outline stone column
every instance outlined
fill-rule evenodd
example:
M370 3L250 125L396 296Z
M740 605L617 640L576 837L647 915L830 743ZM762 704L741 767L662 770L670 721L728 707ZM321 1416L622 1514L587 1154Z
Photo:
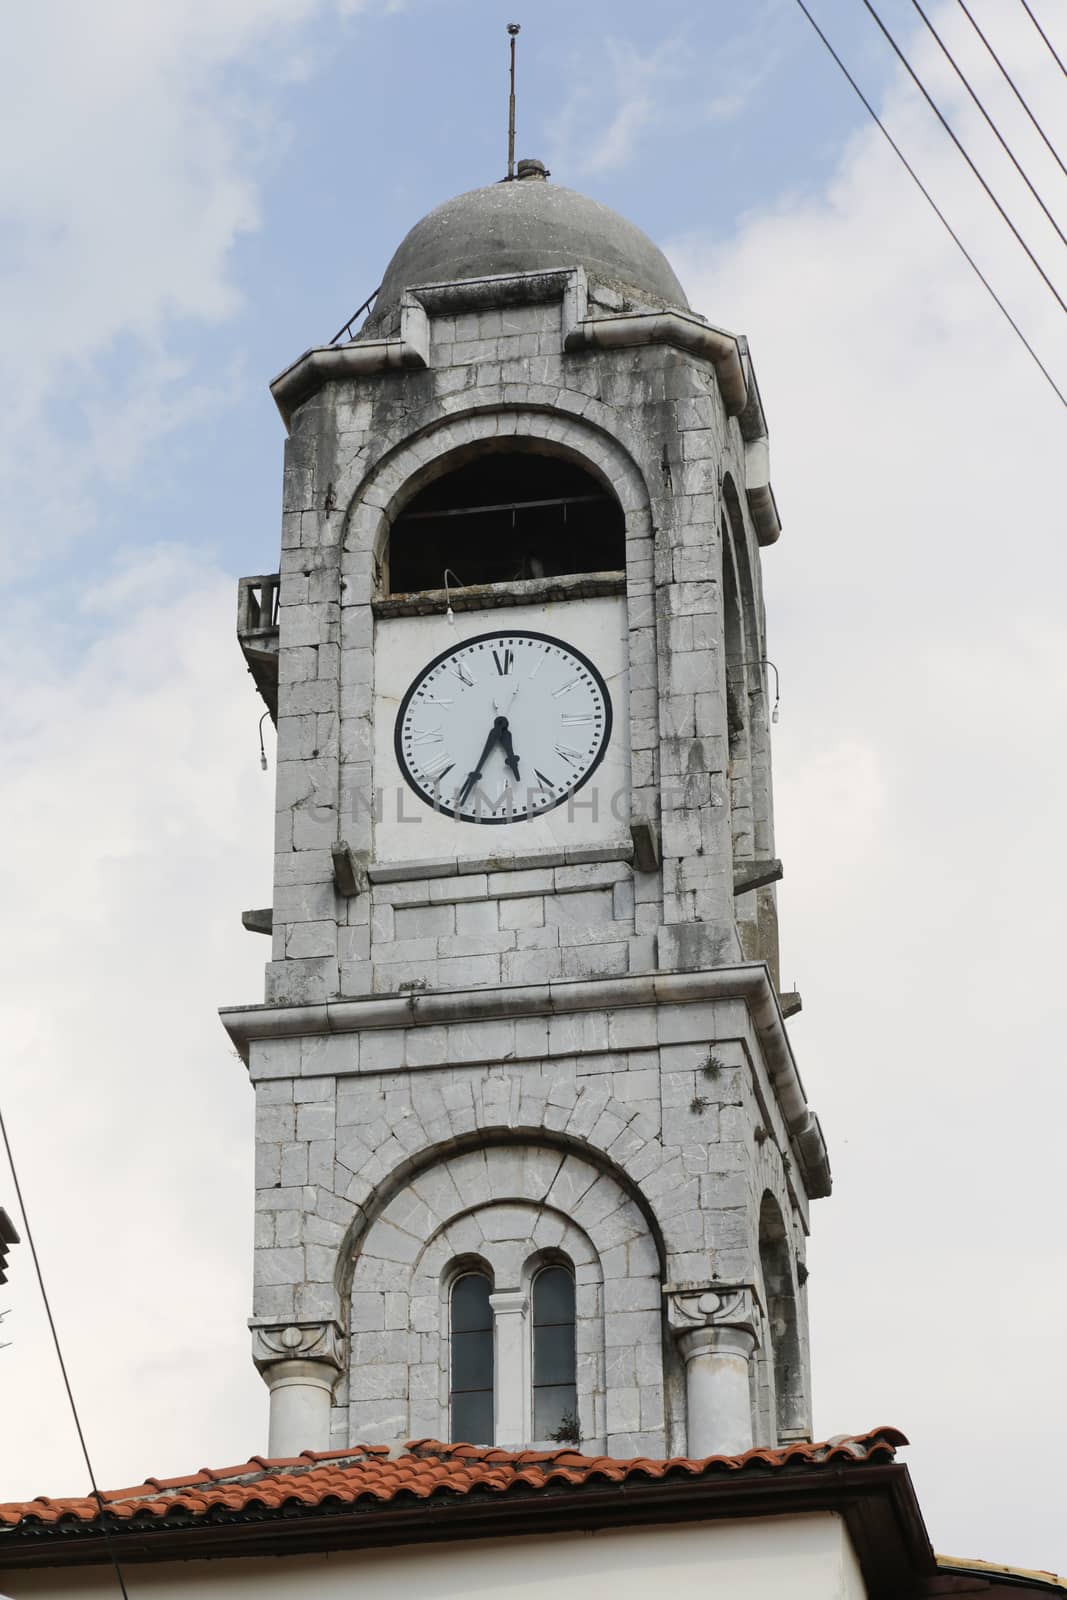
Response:
M307 1450L325 1450L330 1446L330 1417L333 1389L343 1365L343 1333L334 1321L286 1324L252 1325L254 1361L270 1391L268 1456L288 1458Z
M750 1362L759 1345L759 1305L751 1285L719 1286L668 1291L668 1318L685 1364L687 1396L687 1454L694 1459L714 1454L738 1454L753 1447L753 1420L750 1381Z
M502 1290L491 1295L489 1303L494 1316L495 1350L494 1441L501 1446L530 1444L532 1425L530 1395L528 1312L529 1299L525 1290Z

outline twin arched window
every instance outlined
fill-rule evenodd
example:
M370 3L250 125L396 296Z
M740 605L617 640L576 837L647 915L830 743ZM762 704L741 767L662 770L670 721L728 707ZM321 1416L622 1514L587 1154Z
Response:
M576 1381L576 1301L573 1271L566 1265L552 1264L541 1267L532 1278L525 1334L529 1342L530 1394L524 1398L530 1439L542 1442L579 1442ZM453 1283L450 1300L451 1339L450 1410L452 1440L478 1444L495 1443L495 1418L501 1409L497 1402L497 1382L515 1383L516 1372L497 1372L492 1282L485 1272L463 1272ZM500 1440L511 1445L528 1441Z

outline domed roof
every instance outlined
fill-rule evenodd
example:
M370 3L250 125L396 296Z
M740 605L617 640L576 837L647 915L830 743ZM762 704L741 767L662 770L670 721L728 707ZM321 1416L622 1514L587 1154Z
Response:
M520 162L520 177L464 193L435 208L414 225L398 247L385 272L371 319L377 325L396 305L407 287L493 275L584 266L592 279L612 284L659 304L688 308L686 296L665 255L639 228L609 208L577 192L546 181L540 162Z

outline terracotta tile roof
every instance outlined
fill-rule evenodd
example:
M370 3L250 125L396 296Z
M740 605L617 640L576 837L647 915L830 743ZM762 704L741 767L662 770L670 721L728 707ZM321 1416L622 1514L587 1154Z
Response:
M262 1521L263 1512L335 1509L365 1501L383 1503L469 1496L478 1491L490 1496L611 1484L682 1477L711 1479L722 1475L815 1472L839 1464L892 1462L897 1447L908 1442L898 1430L886 1426L858 1436L842 1436L820 1443L748 1451L742 1455L667 1459L594 1457L568 1448L514 1451L417 1439L402 1447L360 1446L333 1452L305 1452L295 1458L273 1459L256 1456L241 1464L218 1469L205 1468L188 1478L148 1478L141 1484L102 1493L109 1519L145 1526L189 1525L201 1518L243 1520L245 1514ZM93 1497L40 1498L0 1505L0 1565L3 1561L3 1532L41 1532L52 1526L57 1534L100 1521L99 1507Z

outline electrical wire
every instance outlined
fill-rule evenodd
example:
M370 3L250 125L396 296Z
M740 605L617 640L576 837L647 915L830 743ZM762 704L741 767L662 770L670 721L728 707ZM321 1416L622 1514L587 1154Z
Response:
M96 1502L100 1517L100 1526L123 1600L129 1600L114 1544L107 1523L105 1506L98 1487L64 1359L43 1276L9 1138L1 1109L0 1111L0 1130L8 1161L31 1255L57 1358L82 1453L90 1479L92 1496Z
M1023 7L1062 72L1067 76L1067 68L1050 41L1026 0L1019 0Z
M1061 390L1027 338L974 259L902 151L819 25L803 0L795 0L832 58L959 250L974 272L1062 404L1067 408L1067 395Z
M963 0L957 2L1011 89L1052 156L1067 178L1067 166L1061 158L1020 90L986 35Z
M962 156L987 195L1063 311L1067 314L1067 302L1062 297L996 196L920 79L873 5L871 0L862 0L863 4L875 21L900 61Z
M969 95L1062 242L1067 247L1067 237L1002 134L980 98L973 88L939 33L925 12L919 0L912 0L913 5Z

